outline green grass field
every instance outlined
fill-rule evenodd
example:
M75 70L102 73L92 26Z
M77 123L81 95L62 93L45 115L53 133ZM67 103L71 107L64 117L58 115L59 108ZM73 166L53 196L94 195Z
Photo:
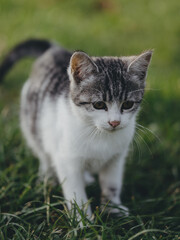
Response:
M138 54L144 50L154 48L154 53L147 81L147 89L138 122L145 127L138 130L131 148L127 162L122 195L123 204L130 208L130 213L129 217L113 218L105 215L99 211L99 187L97 182L87 189L95 215L95 220L92 224L81 213L85 228L79 228L74 212L67 211L62 195L61 186L52 187L48 182L37 183L38 160L34 158L24 142L19 126L19 102L20 90L31 69L32 60L25 60L19 63L8 75L5 80L0 86L0 240L52 240L65 239L115 239L128 240L136 239L149 240L180 240L180 65L180 5L179 0L153 0L149 1L145 0L91 0L87 1L83 0L33 0L29 1L21 0L0 0L0 58L2 59L6 52L18 42L30 37L45 38L51 39L70 49L81 49L94 56L102 55L129 55Z

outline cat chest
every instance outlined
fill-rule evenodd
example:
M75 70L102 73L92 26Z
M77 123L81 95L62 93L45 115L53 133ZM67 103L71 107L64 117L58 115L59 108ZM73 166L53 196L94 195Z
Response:
M116 139L108 139L105 138L101 139L95 139L92 142L87 139L84 139L84 142L81 142L81 146L76 146L74 150L74 154L76 151L77 157L79 153L82 163L86 169L92 172L98 172L101 167L109 161L113 159L118 158L123 154L124 150L128 148L128 143L118 138Z

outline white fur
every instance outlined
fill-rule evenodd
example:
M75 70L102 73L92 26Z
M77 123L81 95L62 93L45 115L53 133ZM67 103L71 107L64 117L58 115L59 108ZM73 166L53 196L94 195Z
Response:
M98 173L103 194L106 198L121 207L120 194L121 190L125 159L128 152L129 145L134 135L135 123L135 116L129 113L121 114L119 110L120 106L116 103L108 106L109 111L99 110L89 112L84 109L75 106L73 102L62 95L56 102L49 98L45 98L38 121L38 131L42 141L41 143L44 150L40 150L30 130L30 126L27 117L21 113L21 123L22 129L29 146L31 147L33 151L40 159L40 168L41 174L46 174L50 172L50 166L54 166L53 167L59 180L62 184L64 195L68 202L69 209L74 199L80 206L88 201L85 191L85 185L84 172L88 171L92 173ZM21 104L22 110L27 103L26 99L31 79L25 85L22 92ZM116 120L121 122L119 126L114 130L107 122ZM91 210L89 206L86 213L91 217ZM116 194L112 195L111 188L116 188Z

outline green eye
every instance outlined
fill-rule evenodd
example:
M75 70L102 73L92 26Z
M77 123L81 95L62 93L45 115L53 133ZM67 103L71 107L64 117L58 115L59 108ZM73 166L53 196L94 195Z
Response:
M122 110L126 110L130 109L134 106L134 102L130 101L127 101L123 103L121 108Z
M101 110L103 109L107 111L107 107L105 103L102 101L98 101L100 102L93 103L93 107L96 109Z

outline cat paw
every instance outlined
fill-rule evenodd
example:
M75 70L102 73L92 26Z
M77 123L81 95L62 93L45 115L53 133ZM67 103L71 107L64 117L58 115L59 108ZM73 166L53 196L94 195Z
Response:
M105 213L109 215L112 215L118 217L128 216L129 214L129 209L123 205L121 204L117 205L117 204L108 203L110 204L103 205L101 206L101 210Z
M118 217L127 216L129 215L129 209L126 207L122 205L116 205L118 206L114 205L116 206L111 207L109 211L109 214L112 214L118 216Z
M52 186L53 187L57 186L58 184L58 183L57 179L50 176L45 175L47 176L45 176L41 174L40 176L38 173L38 177L36 183L37 185L42 184L48 185L47 184Z

